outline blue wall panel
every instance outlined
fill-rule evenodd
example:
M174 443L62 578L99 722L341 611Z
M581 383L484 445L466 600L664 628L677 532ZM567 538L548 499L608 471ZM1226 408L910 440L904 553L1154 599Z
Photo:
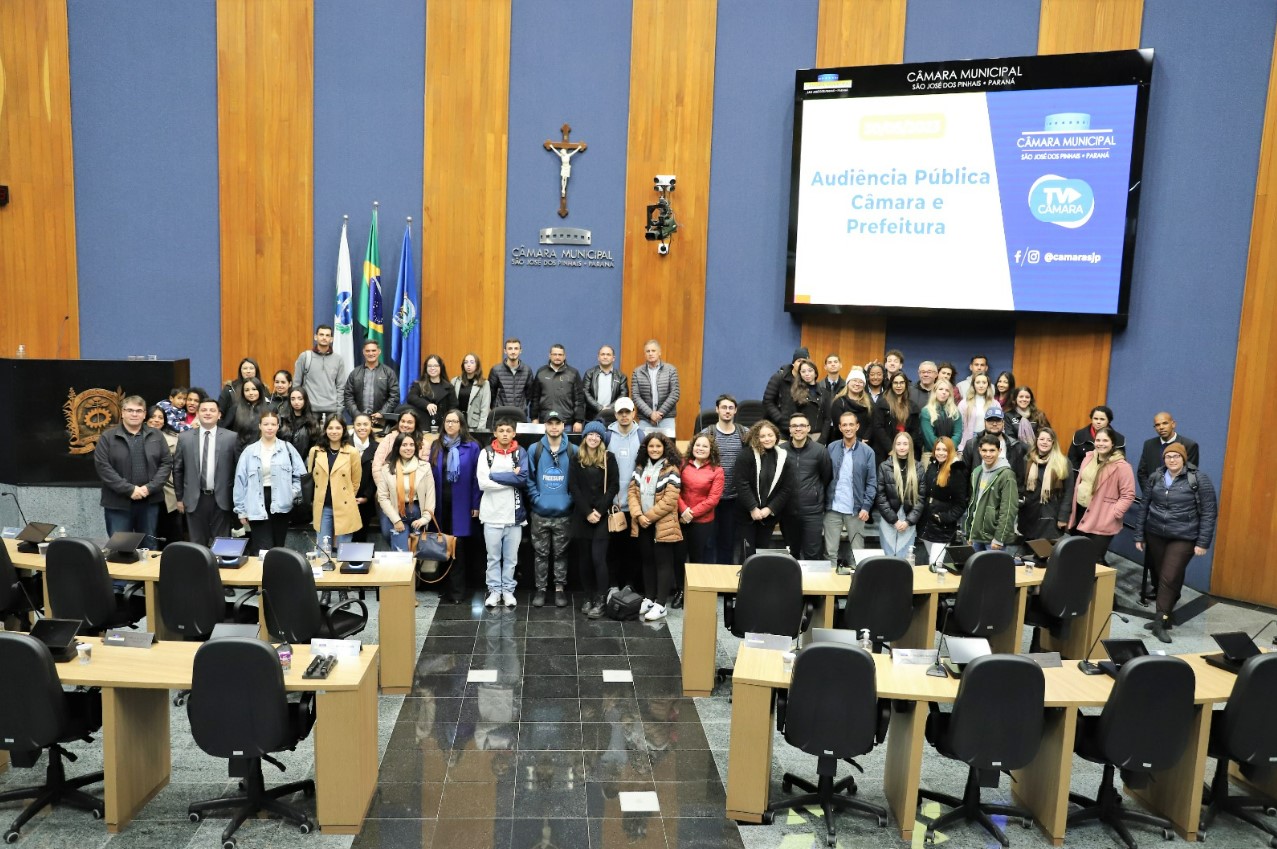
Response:
M1036 54L1040 4L1023 0L981 0L977 3L960 3L953 0L909 0L906 19L905 62L922 62ZM1013 321L996 319L985 321L901 318L889 318L886 330L886 349L898 348L906 354L907 371L911 378L916 375L916 364L923 359L952 361L959 369L959 379L964 378L970 357L978 352L989 357L993 373L1011 367L1014 351L1015 325Z
M702 389L701 408L710 407L716 395L727 391L742 399L760 398L770 373L787 360L800 339L800 324L784 311L792 135L794 70L815 66L817 0L796 0L785 5L782 22L777 19L777 6L764 0L734 0L720 3L718 9Z
M1277 11L1277 5L1263 0L1223 4L1201 4L1187 0L1163 0L1146 4L1141 44L1156 49L1129 326L1114 339L1109 393L1120 430L1138 443L1153 435L1151 421L1158 410L1170 409L1184 433L1201 442L1201 468L1218 484L1223 464L1261 135ZM1188 583L1202 590L1209 585L1210 555L1191 562Z
M333 322L336 270L342 215L350 215L349 235L354 288L358 290L374 201L379 201L379 245L384 303L388 320L396 283L405 218L412 217L415 287L419 300L423 171L425 27L425 5L419 0L380 0L376 3L316 3L314 13L314 324ZM422 338L422 357L430 351L430 340ZM298 340L298 351L309 346L309 337ZM418 302L419 310L431 308Z
M191 379L211 388L218 386L220 366L220 311L215 10L213 4L199 0L135 0L125 16L112 4L69 2L68 22L75 191L81 357L111 359L143 354L191 359Z
M557 226L591 230L593 249L611 251L612 267L513 267L506 256L504 334L522 339L525 360L535 369L547 361L550 344L561 343L567 348L568 362L583 372L597 363L598 346L607 343L620 350L622 251L627 214L640 218L644 211L624 209L626 168L632 7L630 1L601 3L584 0L568 0L552 4L514 3L511 42L507 219L506 244L512 250L521 246L536 250L540 229ZM568 192L568 218L558 217L560 159L542 146L546 140L559 140L563 123L571 125L571 141L586 141L589 149L572 157ZM500 360L501 351L479 351L485 369ZM620 364L627 373L635 363Z

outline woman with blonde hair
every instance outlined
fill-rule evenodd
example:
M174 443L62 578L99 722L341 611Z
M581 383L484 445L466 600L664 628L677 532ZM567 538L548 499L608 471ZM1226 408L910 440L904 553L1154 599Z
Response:
M924 454L930 454L940 436L947 436L956 442L961 439L963 424L962 416L953 396L953 386L947 379L937 379L933 385L928 403L919 414Z
M953 542L969 500L968 472L951 438L947 436L940 436L933 447L933 461L926 469L921 487L922 516L918 524L918 536L927 544L930 561L934 562L936 547L942 548Z
M592 619L600 619L604 613L605 595L609 586L607 557L609 540L608 513L620 489L619 473L616 456L606 450L605 440L606 430L600 421L592 421L586 424L579 449L571 457L568 484L572 499L571 534L577 541L577 555L582 583L586 590L586 599L581 611Z
M1107 551L1112 539L1121 531L1124 515L1134 502L1135 494L1134 473L1121 448L1117 446L1113 429L1101 426L1094 435L1094 450L1086 453L1081 462L1075 486L1070 517L1070 527L1096 542L1100 548L1098 556L1102 557Z
M1039 430L1025 459L1024 480L1024 497L1019 511L1018 526L1023 539L1056 539L1067 526L1073 493L1073 478L1066 457L1061 450L1055 432L1047 426Z
M963 420L962 436L958 447L960 451L964 450L967 443L976 438L983 432L986 413L990 407L999 407L991 382L987 374L977 374L972 377L968 390L968 395L958 403L958 408Z
M904 558L912 563L917 524L922 516L925 474L921 463L915 460L913 440L909 433L903 431L896 434L889 457L880 464L878 471L878 487L875 500L881 548L887 556Z
M735 465L733 481L736 492L737 509L743 514L738 519L737 529L741 542L742 557L747 558L759 548L769 548L774 530L794 488L795 472L786 450L777 446L781 440L779 428L773 422L763 419L751 428Z

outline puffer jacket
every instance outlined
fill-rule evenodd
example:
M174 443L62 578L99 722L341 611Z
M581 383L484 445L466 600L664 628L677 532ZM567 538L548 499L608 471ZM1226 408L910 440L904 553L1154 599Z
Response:
M909 458L908 462L914 462L919 490L916 502L911 504L902 504L901 497L897 490L894 472L892 466L897 460L893 457L881 463L877 472L878 486L875 502L878 514L888 523L893 524L902 518L910 524L916 526L921 518L925 499L926 475L922 464Z
M655 501L651 510L644 514L641 508L641 497L639 479L647 464L636 468L629 485L627 495L630 515L633 520L630 524L632 537L637 537L640 529L638 518L645 514L655 527L655 541L659 543L678 543L683 538L678 517L678 500L681 488L681 479L677 467L666 461L660 469L656 486Z
M933 462L928 466L925 476L925 486L920 494L923 507L923 514L918 533L922 539L930 542L951 543L959 529L959 523L966 509L970 495L967 469L959 458L951 465L947 484L942 487L938 482L939 464Z
M1217 521L1217 499L1212 483L1203 473L1190 466L1173 480L1168 488L1164 482L1164 467L1151 474L1144 483L1144 497L1140 503L1134 523L1134 539L1143 543L1146 532L1177 540L1193 540L1196 547L1209 548L1212 543ZM1196 478L1197 490L1193 491L1190 473Z

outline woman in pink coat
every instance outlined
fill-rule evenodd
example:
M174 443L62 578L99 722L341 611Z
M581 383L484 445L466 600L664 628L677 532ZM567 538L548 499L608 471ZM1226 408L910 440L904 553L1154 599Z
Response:
M1135 496L1134 474L1122 451L1114 448L1113 431L1105 426L1095 433L1095 449L1085 455L1080 467L1074 493L1069 527L1093 540L1100 546L1100 556L1106 553L1112 540L1121 531L1124 515L1133 503Z

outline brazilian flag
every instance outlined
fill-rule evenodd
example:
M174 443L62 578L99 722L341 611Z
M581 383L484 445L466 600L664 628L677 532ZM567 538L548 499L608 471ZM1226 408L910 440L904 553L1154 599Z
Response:
M363 329L364 341L374 341L383 345L384 328L383 323L383 305L379 256L378 227L378 211L375 203L373 212L363 267L361 288L362 296L359 303L358 323Z

